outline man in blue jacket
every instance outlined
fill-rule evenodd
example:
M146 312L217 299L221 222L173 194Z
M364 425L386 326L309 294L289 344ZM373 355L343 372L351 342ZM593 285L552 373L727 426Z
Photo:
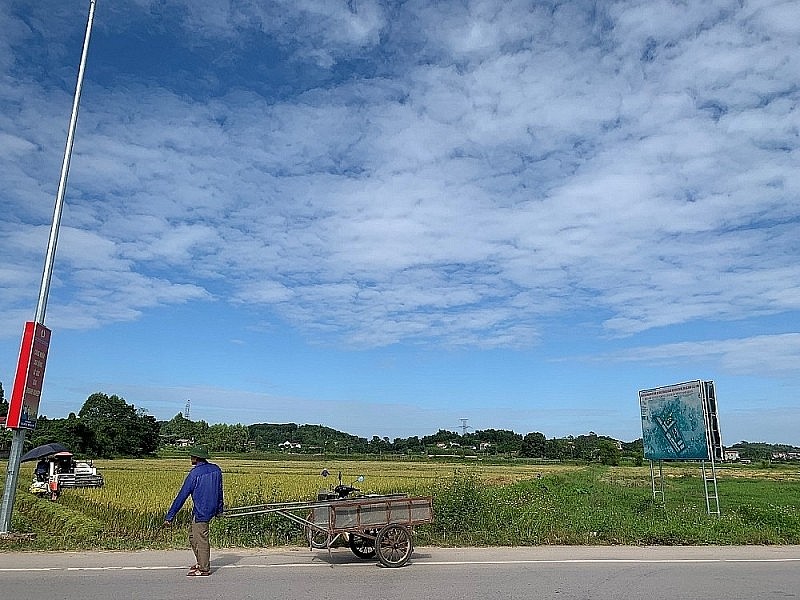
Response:
M165 525L169 527L190 494L193 502L192 519L189 535L189 541L196 558L196 563L187 574L188 577L211 575L210 559L209 523L213 517L223 513L223 493L221 469L215 464L207 462L208 452L204 447L196 446L189 450L192 467L165 517Z

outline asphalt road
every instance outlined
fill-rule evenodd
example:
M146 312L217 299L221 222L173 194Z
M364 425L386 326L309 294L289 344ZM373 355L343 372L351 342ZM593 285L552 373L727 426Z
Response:
M418 547L406 567L389 569L379 566L377 562L360 560L343 547L330 553L299 548L212 551L212 577L187 579L185 573L194 560L190 551L103 552L91 553L0 553L0 600L68 600L179 599L340 600L359 599L504 600L508 599L609 600L614 599L691 600L783 599L800 597L800 546L749 547L555 547L450 549Z

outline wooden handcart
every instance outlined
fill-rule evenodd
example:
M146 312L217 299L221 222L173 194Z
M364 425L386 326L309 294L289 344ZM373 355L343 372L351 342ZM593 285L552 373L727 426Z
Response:
M331 548L337 539L344 537L353 553L360 558L370 559L376 556L381 564L387 567L400 567L406 564L413 552L413 526L433 522L432 496L409 497L402 494L389 495L373 495L342 499L311 502L291 502L256 505L227 509L222 515L226 517L236 517L260 514L277 513L305 527L310 548Z

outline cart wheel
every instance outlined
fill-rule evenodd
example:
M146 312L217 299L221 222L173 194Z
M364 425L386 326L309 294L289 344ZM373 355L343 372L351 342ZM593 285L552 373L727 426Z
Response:
M413 551L413 546L411 534L408 528L402 525L396 524L389 524L379 531L376 541L376 548L379 560L385 567L401 567L408 561Z
M374 539L356 534L349 534L349 547L356 556L363 559L369 559L374 557L376 553L376 543ZM366 532L374 535L374 531Z

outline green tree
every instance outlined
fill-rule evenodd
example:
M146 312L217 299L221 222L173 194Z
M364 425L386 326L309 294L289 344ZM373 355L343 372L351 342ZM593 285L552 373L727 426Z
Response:
M600 438L598 441L598 458L601 463L605 465L616 466L619 464L621 453L617 443L607 438Z
M178 413L169 421L162 423L160 429L161 438L168 444L173 444L180 440L196 440L204 431L207 427L203 427L204 422L197 423L184 417L182 413Z
M395 438L392 445L394 452L403 454L418 453L424 453L425 448L418 436L412 436L408 438Z
M537 432L533 432L525 435L520 448L519 455L523 457L536 458L540 458L545 457L547 440L544 434Z
M0 426L0 452L5 453L5 448L10 448L12 436L11 430L6 429L4 426ZM0 382L0 422L3 424L8 413L9 406L8 401L5 400L2 382Z
M379 454L387 453L392 451L392 446L387 436L382 438L376 435L375 434L369 442L368 449L368 453Z
M443 443L448 444L451 442L461 442L461 436L457 433L446 430L439 429L437 433L432 435L422 437L422 443L426 446L436 445L438 443Z
M238 424L234 425L220 424L210 425L199 441L208 446L210 450L220 452L244 452L248 450L249 436L248 429L244 425Z
M65 419L49 419L45 416L40 416L37 420L37 425L30 438L30 446L34 447L48 443L57 442L63 445L75 453L83 453L85 448L84 439L89 435L85 426L73 412Z
M573 460L575 455L574 440L570 437L568 438L555 438L547 440L545 450L545 457L549 459L564 460Z
M635 466L640 466L644 463L643 446L643 438L639 438L631 442L621 442L622 448L622 457L625 458L632 459Z
M294 423L278 424L273 424L261 423L248 426L249 438L255 442L257 450L265 451L278 449L278 445L286 441L293 442L298 442L297 437L298 425Z
M4 396L4 392L2 382L0 382L0 417L6 417L8 413L9 408L9 404L6 400Z
M81 451L89 455L100 457L129 456L139 456L151 453L157 449L159 429L157 421L145 411L127 403L123 398L115 395L109 396L103 393L96 393L89 396L77 415L81 423L83 436Z
M510 430L501 430L490 429L486 430L479 430L469 436L477 441L490 442L494 451L501 454L518 452L521 448L523 436Z
M590 462L596 458L598 449L598 435L594 432L590 431L588 434L578 436L573 439L574 447L574 455L575 459Z
M154 416L148 414L144 408L138 408L137 415L136 425L138 436L138 447L137 456L148 455L156 452L160 444L160 438L159 434L160 428L158 422Z

